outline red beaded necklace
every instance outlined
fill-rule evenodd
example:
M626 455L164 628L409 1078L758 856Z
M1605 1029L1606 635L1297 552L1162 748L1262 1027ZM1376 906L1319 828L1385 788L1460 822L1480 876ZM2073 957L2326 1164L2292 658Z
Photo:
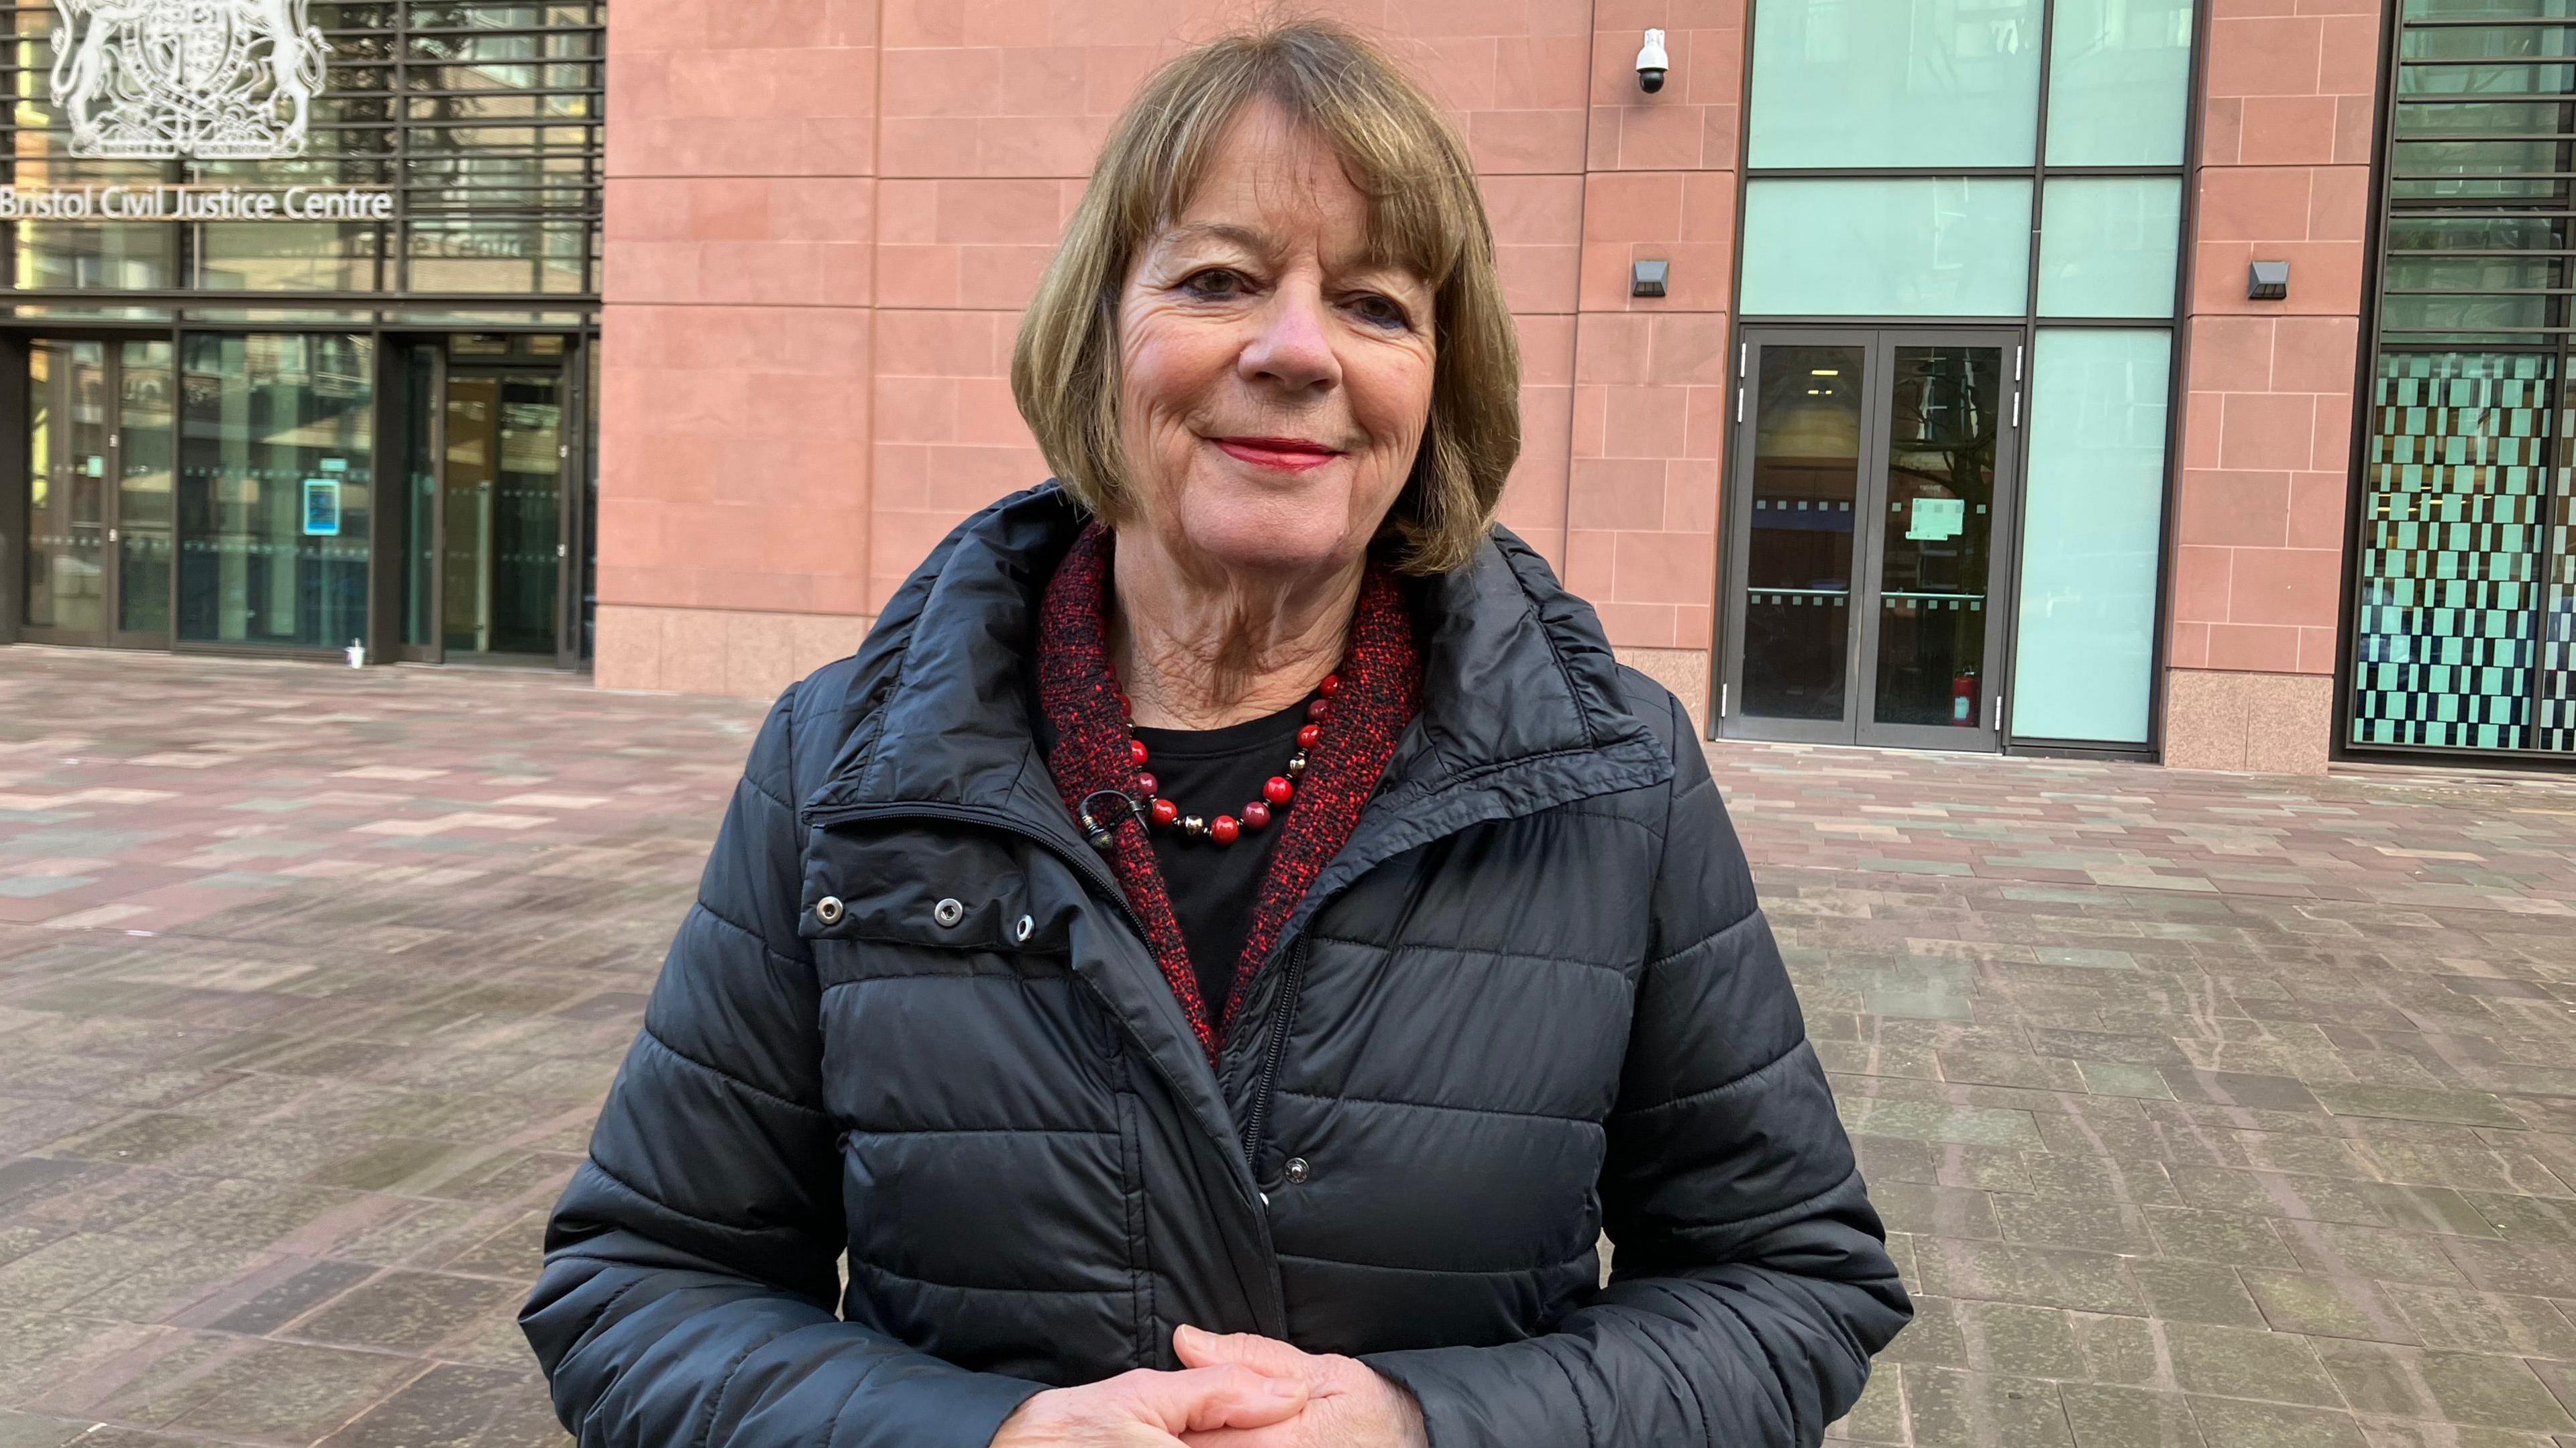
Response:
M1158 779L1146 769L1150 755L1146 745L1133 734L1132 705L1122 689L1117 698L1128 733L1129 754L1134 769L1133 794L1111 790L1096 791L1084 799L1078 816L1089 842L1102 851L1110 850L1114 838L1108 826L1096 819L1089 808L1094 797L1114 795L1141 819L1156 827L1178 830L1186 839L1230 846L1246 831L1259 832L1271 823L1274 810L1285 810L1295 797L1296 785L1308 767L1308 752L1318 743L1342 683L1339 674L1327 675L1306 707L1308 721L1296 734L1296 750L1287 762L1284 774L1271 776L1263 786L1261 796L1243 804L1240 817L1220 814L1211 820L1195 814L1183 814L1176 802L1160 796Z

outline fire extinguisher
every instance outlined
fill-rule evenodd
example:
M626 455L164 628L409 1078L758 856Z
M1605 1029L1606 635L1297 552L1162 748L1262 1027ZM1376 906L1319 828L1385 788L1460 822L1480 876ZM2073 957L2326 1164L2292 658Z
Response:
M1952 685L1953 726L1973 727L1976 717L1976 708L1979 691L1979 682L1977 672L1972 669L1955 673Z

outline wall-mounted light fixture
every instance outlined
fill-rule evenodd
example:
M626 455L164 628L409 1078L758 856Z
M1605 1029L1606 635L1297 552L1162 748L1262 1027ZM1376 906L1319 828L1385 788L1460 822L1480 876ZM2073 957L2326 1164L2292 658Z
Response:
M1631 297L1665 297L1668 290L1669 262L1664 260L1639 260L1632 263L1631 274Z
M2281 300L2287 297L2290 266L2287 261L2256 260L2250 264L2247 298L2253 300Z

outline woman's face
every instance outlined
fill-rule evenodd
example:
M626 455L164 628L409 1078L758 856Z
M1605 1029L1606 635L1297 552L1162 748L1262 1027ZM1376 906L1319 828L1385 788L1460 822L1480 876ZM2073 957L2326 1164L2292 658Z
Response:
M1142 248L1126 280L1119 307L1121 424L1136 518L1187 568L1286 575L1348 565L1362 554L1406 482L1428 418L1435 359L1432 289L1419 275L1368 256L1366 199L1346 178L1330 148L1297 128L1273 103L1255 102L1233 121L1187 211Z

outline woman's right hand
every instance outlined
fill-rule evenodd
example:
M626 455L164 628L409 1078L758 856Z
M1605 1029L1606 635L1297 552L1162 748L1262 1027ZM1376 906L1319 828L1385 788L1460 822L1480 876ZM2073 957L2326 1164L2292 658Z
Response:
M1302 1381L1269 1378L1239 1365L1166 1372L1141 1369L1083 1387L1045 1390L1028 1399L1003 1422L990 1448L1179 1448L1181 1434L1226 1428L1255 1429L1286 1421L1304 1408L1309 1392Z

